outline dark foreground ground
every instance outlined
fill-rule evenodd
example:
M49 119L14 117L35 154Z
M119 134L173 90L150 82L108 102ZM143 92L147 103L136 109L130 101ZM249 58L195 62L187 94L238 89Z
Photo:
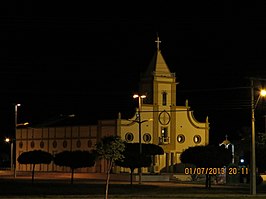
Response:
M30 198L34 199L41 198L104 198L105 188L105 181L101 175L101 177L76 175L76 177L73 184L70 183L70 174L68 174L57 176L53 174L47 175L47 176L36 173L35 181L32 183L30 175L17 175L16 178L6 175L0 175L0 199L9 198ZM266 184L257 185L257 193L255 196L250 194L249 184L214 185L210 189L206 189L203 183L195 183L165 182L142 182L142 184L135 182L131 186L129 181L122 180L111 180L109 188L109 198L179 198L214 198L218 199L223 198L266 198Z

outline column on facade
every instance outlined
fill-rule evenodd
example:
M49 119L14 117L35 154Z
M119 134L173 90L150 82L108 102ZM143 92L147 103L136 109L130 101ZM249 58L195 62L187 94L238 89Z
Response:
M175 155L174 152L171 152L170 155L170 172L172 173L174 170L175 159Z
M170 172L169 171L169 153L166 153L165 159L166 157L165 162L165 163L166 173Z

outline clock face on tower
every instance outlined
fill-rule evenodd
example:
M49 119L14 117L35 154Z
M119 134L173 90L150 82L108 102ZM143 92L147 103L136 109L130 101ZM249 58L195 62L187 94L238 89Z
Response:
M159 122L163 125L165 125L169 124L171 117L170 119L170 114L166 111L165 110L163 111L159 114L159 119L158 117Z

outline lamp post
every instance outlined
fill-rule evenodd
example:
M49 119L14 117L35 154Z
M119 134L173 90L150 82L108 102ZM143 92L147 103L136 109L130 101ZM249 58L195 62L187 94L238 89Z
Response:
M21 106L21 104L15 104L15 132L16 134L17 120L17 111L19 106Z
M146 95L141 95L135 94L134 93L133 98L138 98L138 120L137 122L139 126L139 155L141 159L142 150L141 137L141 123L145 122L146 120L145 121L141 121L141 113L142 99L146 98ZM138 169L139 179L139 184L143 183L142 182L142 172L141 165Z
M10 170L13 171L13 143L12 139L8 138L5 138L5 142L10 143Z
M252 195L256 195L256 164L255 139L255 110L259 100L261 96L265 96L266 95L266 91L261 89L260 94L256 102L255 103L254 94L254 82L252 78L251 81L251 124L252 122L251 129L252 130L251 137L251 159L250 166L251 164L250 181L250 191Z
M12 152L11 150L12 155L11 153L12 161L11 159L12 165L11 169L14 171L14 177L16 177L16 166L13 162L13 158L14 160L13 155L14 155L13 152L13 143L16 142L16 137L17 121L17 111L19 106L21 106L21 104L15 104L15 113L14 128L14 138L11 142L11 144Z

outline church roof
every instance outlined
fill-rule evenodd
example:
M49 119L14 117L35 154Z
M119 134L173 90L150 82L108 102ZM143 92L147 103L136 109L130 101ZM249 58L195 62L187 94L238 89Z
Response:
M174 77L175 75L175 74L170 72L170 71L162 55L161 51L159 47L161 47L158 45L162 42L159 39L159 37L156 38L158 39L154 42L157 42L157 50L153 57L147 70L145 75L148 76L150 76L152 74L155 76Z

